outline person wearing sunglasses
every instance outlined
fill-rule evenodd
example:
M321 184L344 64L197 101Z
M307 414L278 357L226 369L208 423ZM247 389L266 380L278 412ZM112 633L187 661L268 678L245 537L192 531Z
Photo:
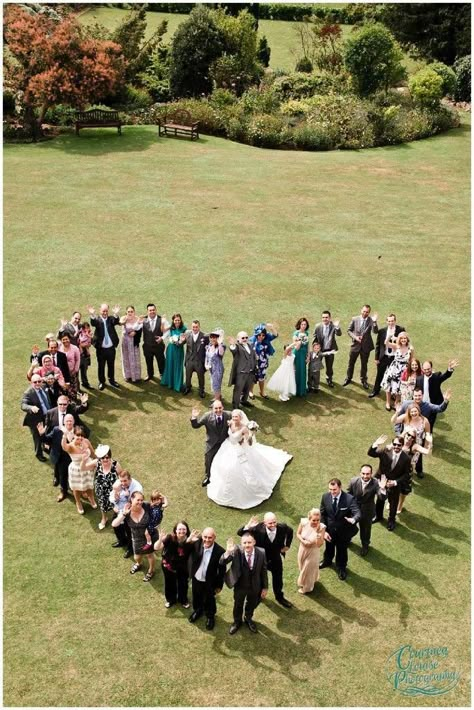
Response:
M249 394L250 388L254 381L257 364L257 356L255 351L249 343L249 337L246 331L242 331L237 334L237 339L229 338L230 350L233 356L233 362L229 382L229 386L234 386L232 404L233 409L239 409L240 406L249 407L255 406L249 400Z
M380 435L369 448L368 455L379 460L379 466L375 477L381 480L385 475L387 495L386 497L378 495L375 515L373 522L382 521L385 502L387 498L389 505L389 511L387 529L393 532L396 522L396 517L401 489L408 483L411 472L411 461L407 453L402 450L404 442L402 436L396 436L390 445L384 445L388 438L386 435Z

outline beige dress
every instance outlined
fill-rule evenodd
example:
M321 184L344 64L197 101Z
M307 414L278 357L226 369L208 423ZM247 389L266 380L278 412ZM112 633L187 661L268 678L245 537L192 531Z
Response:
M300 572L297 583L303 593L307 593L313 591L315 584L319 579L320 546L313 546L307 547L300 543L298 554L298 565ZM302 526L301 535L304 539L310 542L314 542L317 540L322 543L324 539L324 533L326 526L321 522L318 529L312 528L307 517L301 519Z

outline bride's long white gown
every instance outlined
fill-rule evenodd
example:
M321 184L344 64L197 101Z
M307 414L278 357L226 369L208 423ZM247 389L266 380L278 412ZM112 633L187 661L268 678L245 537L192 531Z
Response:
M229 436L222 444L212 463L211 470L210 482L207 488L208 497L220 505L242 509L253 508L269 498L287 463L292 459L292 455L285 451L257 443L255 439L251 445L245 442L240 445L241 432L229 432Z

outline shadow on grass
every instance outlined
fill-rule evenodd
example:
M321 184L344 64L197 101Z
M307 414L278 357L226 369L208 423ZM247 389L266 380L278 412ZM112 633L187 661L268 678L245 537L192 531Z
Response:
M456 481L453 481L454 485L452 486L446 484L426 473L422 483L416 486L416 494L433 502L437 507L441 513L450 513L453 511L462 512L466 512L470 510L470 493L463 491L456 485ZM406 514L404 510L403 516Z
M471 470L471 459L468 451L457 444L456 442L447 440L444 436L436 432L434 436L434 447L433 451L436 458L439 458L444 460L450 464ZM463 452L467 456L462 456Z
M122 130L122 135L118 134L116 129L89 129L77 136L73 132L61 135L54 140L37 144L38 150L51 150L51 148L75 155L83 155L96 156L113 153L122 153L146 151L152 145L163 142L164 138L158 138L158 134L147 127L139 126L128 132L126 126Z
M427 592L432 596L437 599L441 598L427 576L418 570L409 567L386 555L379 549L371 546L370 551L365 560L370 564L373 569L393 576L397 581L406 580L413 583ZM363 580L364 584L363 587L365 590L365 583L371 581L364 577ZM351 570L349 579L354 575Z

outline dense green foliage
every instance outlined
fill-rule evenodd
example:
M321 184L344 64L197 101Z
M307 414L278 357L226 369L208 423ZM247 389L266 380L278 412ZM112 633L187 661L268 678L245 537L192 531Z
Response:
M453 67L456 79L455 82L455 90L454 94L457 101L464 101L471 102L471 55L470 55L457 59Z
M421 107L430 108L434 108L439 105L439 102L443 95L443 80L441 76L430 67L426 67L409 79L409 89L415 103Z
M366 96L381 88L386 89L403 78L404 72L401 62L402 52L390 32L381 24L374 23L365 26L349 37L345 44L344 51L344 62L347 69L352 75L356 89L361 96Z
M456 74L452 68L441 62L434 62L428 65L429 69L434 71L442 78L442 96L448 96L452 97L454 94L456 83Z

